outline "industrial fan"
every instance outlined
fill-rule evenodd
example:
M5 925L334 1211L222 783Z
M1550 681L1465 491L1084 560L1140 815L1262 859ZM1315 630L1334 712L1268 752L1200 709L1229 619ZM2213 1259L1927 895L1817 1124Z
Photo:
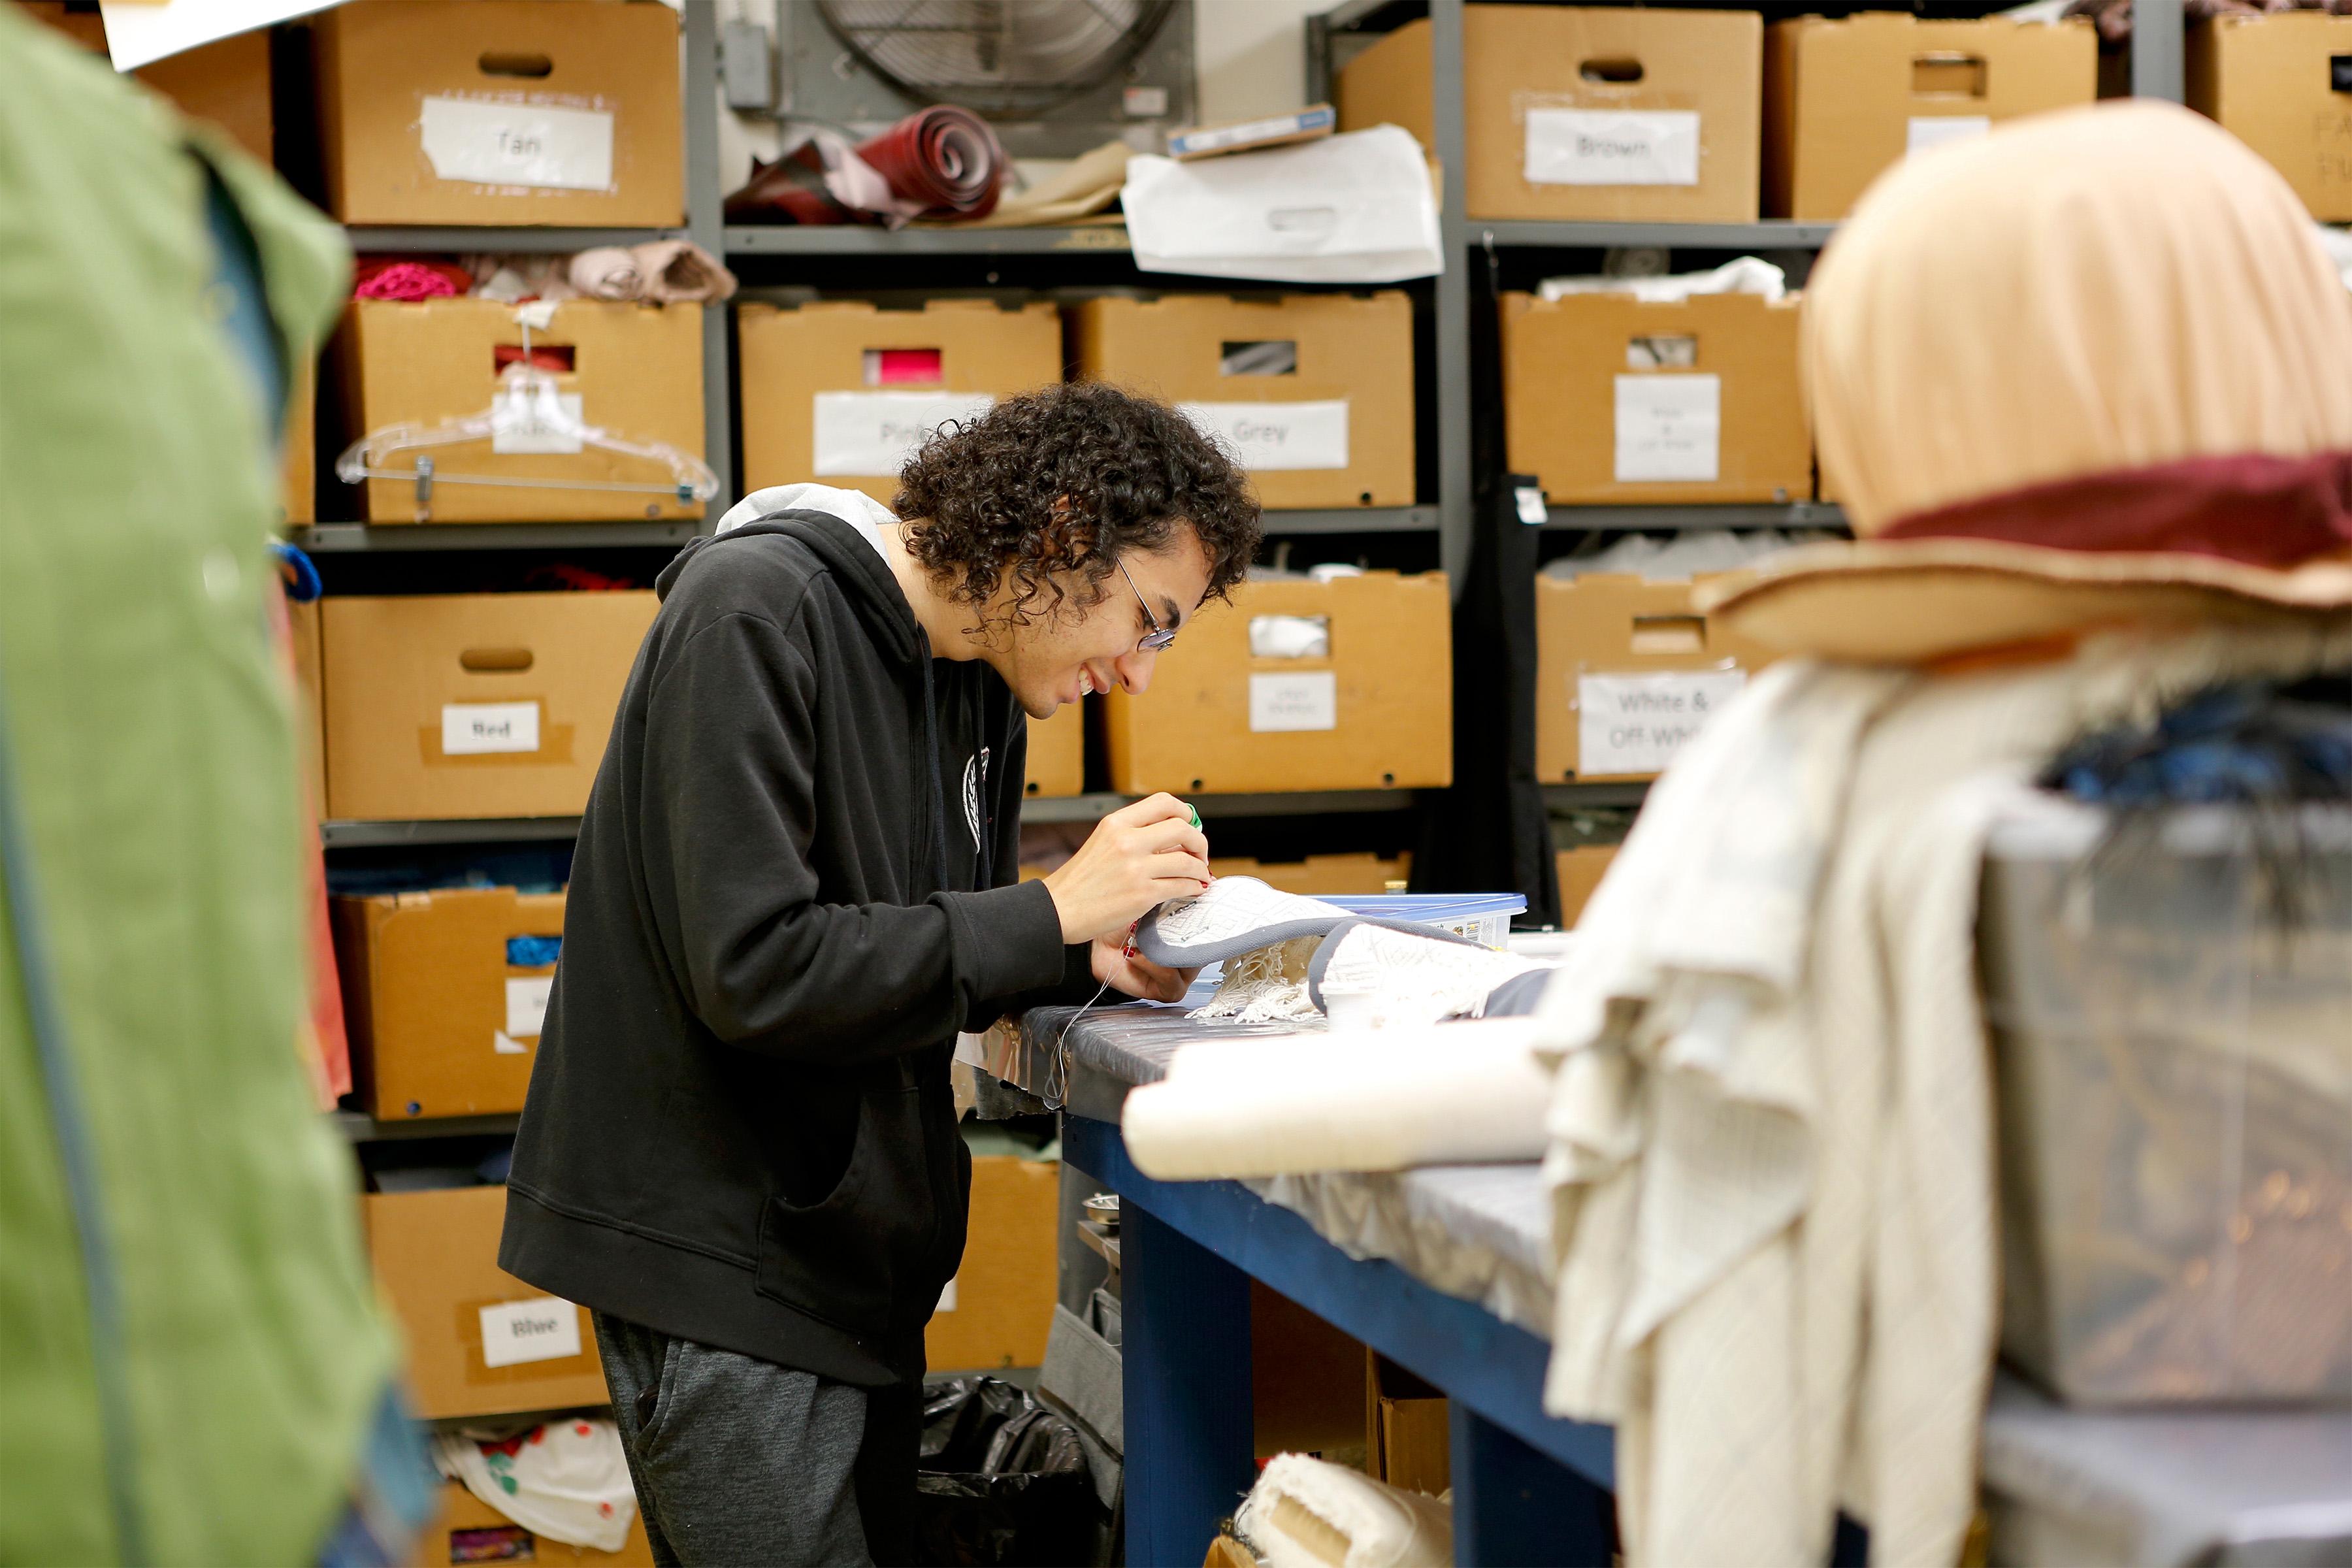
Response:
M1192 19L1191 0L815 0L806 5L788 2L778 8L788 30L783 41L788 115L858 127L879 126L929 103L955 104L987 117L1008 151L1018 156L1071 156L1116 138L1157 150L1160 132L1190 120L1192 96Z

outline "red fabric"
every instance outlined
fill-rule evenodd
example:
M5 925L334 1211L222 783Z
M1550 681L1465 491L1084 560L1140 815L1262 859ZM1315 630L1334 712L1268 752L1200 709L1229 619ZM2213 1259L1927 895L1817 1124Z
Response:
M2352 549L2352 450L2297 458L2255 454L2207 458L2063 480L1966 501L1904 518L1876 535L1887 540L1976 539L2092 552L2168 552L2201 555L2279 570Z
M374 258L360 262L355 268L352 296L356 299L413 301L457 296L471 292L474 279L468 270L453 263L413 258Z
M1006 160L988 123L968 110L950 106L932 106L908 117L856 149L860 157L887 178L894 194L905 200L923 204L926 216L982 217L993 210L1000 196Z
M308 780L300 786L301 805L297 828L303 845L307 1005L296 1044L309 1069L320 1109L327 1111L353 1089L348 1038L330 915L321 843L317 826L321 804L310 798ZM296 684L291 626L284 594L268 595L268 616L284 682L289 693Z

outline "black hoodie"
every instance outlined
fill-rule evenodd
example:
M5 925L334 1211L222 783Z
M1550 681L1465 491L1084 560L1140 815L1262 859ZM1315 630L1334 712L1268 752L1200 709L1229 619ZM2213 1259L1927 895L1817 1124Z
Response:
M835 517L797 510L692 543L659 577L664 602L633 668L578 837L561 956L513 1156L500 1267L549 1292L669 1334L868 1386L920 1377L923 1327L962 1254L970 1174L948 1082L954 1037L1034 1002L1092 991L1086 947L1064 947L1055 910L1043 884L993 885L1015 868L1025 740L1024 715L1003 681L982 661L936 661L898 584L873 546Z

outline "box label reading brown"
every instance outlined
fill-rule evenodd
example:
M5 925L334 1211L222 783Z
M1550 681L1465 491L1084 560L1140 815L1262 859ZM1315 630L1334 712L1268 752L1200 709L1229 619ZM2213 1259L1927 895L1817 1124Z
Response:
M1693 110L1616 110L1531 107L1526 113L1525 176L1528 184L1572 185L1697 185L1702 115Z
M600 191L614 190L614 114L604 110L486 100L446 96L426 96L422 101L419 126L422 149L438 178L491 185Z

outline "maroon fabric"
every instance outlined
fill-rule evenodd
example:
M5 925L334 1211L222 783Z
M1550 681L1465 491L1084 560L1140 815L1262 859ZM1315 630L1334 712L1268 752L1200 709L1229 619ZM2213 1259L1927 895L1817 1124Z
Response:
M887 178L894 194L906 201L922 203L926 216L979 218L995 209L1007 162L990 127L975 114L953 106L932 106L909 116L857 149L860 157Z
M2206 458L2058 481L1966 501L1903 518L1874 536L1886 540L1977 539L2090 552L2173 552L2208 556L2278 570L2352 549L2352 450L2297 458L2254 454Z

